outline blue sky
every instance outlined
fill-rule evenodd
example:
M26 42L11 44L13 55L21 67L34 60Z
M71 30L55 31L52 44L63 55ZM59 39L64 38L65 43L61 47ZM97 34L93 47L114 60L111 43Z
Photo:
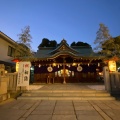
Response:
M75 41L76 42L80 41L89 43L94 49L94 41L96 37L96 32L97 32L99 28L99 24L101 23L105 24L108 28L110 32L111 36L115 37L120 35L120 0L0 0L0 31L4 32L7 35L11 38L16 41L18 40L18 36L17 35L21 33L21 29L22 29L29 24L31 32L30 33L32 37L32 41L31 45L33 50L37 52L38 46L41 42L43 38L47 38L50 40L55 40L59 43L63 38L70 44Z

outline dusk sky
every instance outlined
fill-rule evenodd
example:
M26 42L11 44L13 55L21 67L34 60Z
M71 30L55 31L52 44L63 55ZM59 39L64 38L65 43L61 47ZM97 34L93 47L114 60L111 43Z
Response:
M80 41L89 43L94 49L94 41L96 37L96 32L97 32L99 28L99 24L101 23L106 24L104 25L108 27L111 36L115 37L120 35L120 0L0 0L0 31L1 31L11 38L16 41L18 40L18 36L17 35L21 33L21 29L25 28L24 27L29 25L30 27L31 32L30 33L32 37L32 41L31 45L33 50L37 52L38 46L41 42L43 38L47 38L50 40L56 40L58 44L63 38L70 44L75 41L76 42Z

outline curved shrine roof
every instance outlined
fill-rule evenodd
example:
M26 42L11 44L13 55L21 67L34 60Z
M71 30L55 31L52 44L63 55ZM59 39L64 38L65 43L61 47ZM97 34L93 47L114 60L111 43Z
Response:
M37 58L42 58L40 59L45 58L53 58L53 59L57 57L58 56L63 55L67 55L77 58L81 57L85 57L85 56L87 57L94 56L94 57L99 55L95 53L94 53L91 47L78 46L74 46L72 47L67 44L66 40L63 39L60 44L57 48L55 47L40 47L35 56Z

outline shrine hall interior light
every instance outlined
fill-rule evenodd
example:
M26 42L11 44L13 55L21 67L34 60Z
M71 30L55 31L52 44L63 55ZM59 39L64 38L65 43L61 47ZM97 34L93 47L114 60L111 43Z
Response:
M73 63L72 66L76 66L76 63Z
M117 68L118 72L120 72L120 67Z
M53 63L53 66L56 66L56 63Z
M34 70L34 66L32 66L31 65L30 70Z

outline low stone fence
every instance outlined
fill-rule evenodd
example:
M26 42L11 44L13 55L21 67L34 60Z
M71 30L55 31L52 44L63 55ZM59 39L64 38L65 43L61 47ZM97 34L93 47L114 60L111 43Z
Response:
M10 95L7 90L7 85L8 77L4 76L1 76L0 79L0 102L5 100L11 97L10 96Z
M116 94L120 94L120 73L118 72L112 72L114 73L110 73L109 76L110 82L110 86L111 88L110 89L111 93Z
M7 90L10 91L16 91L20 89L20 87L17 87L17 77L18 73L6 73L5 76L7 76L9 78L7 82Z
M22 90L21 91L27 90L26 89L26 87L22 86L24 87L17 86L17 77L18 73L6 73L5 76L8 77L7 86L7 90L10 92L14 92Z
M114 72L112 73L106 72L104 76L105 84L106 90L111 93L119 93L120 95L120 73L118 72ZM27 88L23 87L17 87L17 77L18 73L6 73L5 76L8 77L7 86L7 90L9 91L13 91L24 90Z

